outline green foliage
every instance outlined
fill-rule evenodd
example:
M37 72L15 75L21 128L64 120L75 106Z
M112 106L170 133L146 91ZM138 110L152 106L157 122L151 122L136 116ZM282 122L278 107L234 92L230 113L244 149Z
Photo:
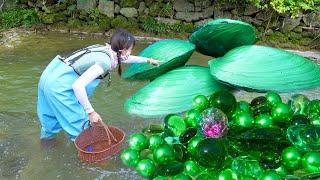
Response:
M315 10L317 5L319 8L320 2L320 0L239 0L218 0L221 2L225 2L243 4L250 3L259 8L263 9L267 8L271 8L278 12L279 13L289 13L293 16L297 16L300 12L307 10Z
M138 23L136 19L132 18L128 18L128 19L122 16L117 16L117 17L113 19L111 23L112 27L117 28L122 28L127 29L131 31L137 30L139 27L138 28Z
M22 26L26 27L30 27L35 24L39 23L39 19L36 12L32 9L12 9L2 12L0 12L0 30L3 30L16 27Z
M99 19L100 17L100 12L98 8L93 8L95 9L90 9L88 12L88 13L90 20L93 20L94 21Z
M280 13L284 13L288 12L295 16L296 15L301 11L306 10L313 10L315 7L315 2L318 0L270 0L266 1L260 0L250 0L248 1L259 7L270 7Z
M156 19L148 17L143 20L142 22L142 29L148 32L156 33L157 34L161 34L173 32L191 32L193 28L194 27L192 23L184 23L180 22L173 24L159 23Z

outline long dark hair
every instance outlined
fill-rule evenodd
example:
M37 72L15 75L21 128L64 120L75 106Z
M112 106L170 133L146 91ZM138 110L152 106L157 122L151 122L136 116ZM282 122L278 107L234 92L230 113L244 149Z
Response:
M127 30L119 28L113 33L110 41L111 49L117 53L118 65L118 73L121 77L122 72L121 63L121 57L120 59L121 54L120 50L127 49L131 48L130 47L135 45L135 39L132 34L127 31Z

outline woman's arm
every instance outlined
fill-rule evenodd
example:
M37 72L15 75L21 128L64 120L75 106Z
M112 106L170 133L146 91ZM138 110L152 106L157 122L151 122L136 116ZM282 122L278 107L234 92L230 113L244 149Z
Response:
M84 109L88 114L94 112L94 110L88 98L85 87L98 77L104 73L104 71L102 67L100 65L96 64L92 66L87 70L73 83L72 87L77 98L79 102L83 107Z
M160 63L160 61L152 59L153 58L148 58L140 56L136 56L130 55L127 59L122 61L124 63L147 63L155 65L159 65Z
M138 56L129 55L127 59L122 61L124 63L147 63L150 58L149 58Z

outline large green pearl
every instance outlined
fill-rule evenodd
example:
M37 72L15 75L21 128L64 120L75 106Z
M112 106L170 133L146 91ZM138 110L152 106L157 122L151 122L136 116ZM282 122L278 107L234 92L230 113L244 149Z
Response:
M194 98L192 101L193 108L201 110L203 110L207 108L208 108L209 102L206 96L202 95L199 95L195 97Z
M179 137L179 140L181 143L185 143L189 142L190 139L194 137L197 133L197 129L195 128L189 128L185 131L186 132Z
M202 139L203 141L203 137L199 136L195 135L197 136L195 136L189 141L188 146L187 148L189 153L194 156L195 154L196 156L196 148L198 144Z
M197 177L196 175L196 180L216 180L218 178L218 174L217 173L213 168L209 169L206 169L202 168L201 172Z
M261 114L270 114L271 110L270 105L266 97L262 96L259 96L255 98L251 101L250 105L250 109L253 116L255 117Z
M301 94L296 94L292 96L291 96L288 101L288 104L291 108L294 114L302 114L306 115L307 113L307 108L310 101L305 95Z
M157 169L156 171L157 175L166 176L173 176L177 174L182 173L184 169L184 163L176 161L173 161L165 165L159 165L158 163Z
M284 149L281 156L283 165L289 169L295 169L299 168L299 167L301 163L301 154L297 148L293 147L288 147Z
M266 171L257 179L260 180L281 180L281 178L276 172L269 170L267 171Z
M184 120L181 116L174 114L169 114L171 115L167 115L164 120L165 126L165 128L169 130L175 136L180 136L186 130L187 126Z
M238 180L238 178L237 174L230 169L226 169L222 171L221 171L218 177L219 180Z
M153 157L156 163L161 164L166 164L173 160L175 156L174 157L174 152L172 148L168 145L167 144L163 144L161 145L160 145L155 149L153 153Z
M291 121L292 121L292 125L298 126L296 125L308 125L310 124L310 120L306 115L298 114L297 115L293 115Z
M200 141L196 148L197 160L200 165L206 167L216 167L220 165L224 162L226 155L226 150L225 145L221 139L208 138L201 141Z
M199 126L200 121L201 117L201 114L199 110L195 109L190 109L192 110L187 111L185 115L186 119L185 117L185 121L188 127L195 127Z
M173 144L173 147L175 158L177 161L183 162L187 159L189 158L189 154L187 149L184 145L180 144Z
M168 178L163 176L158 176L152 179L153 180L168 180Z
M276 169L275 170L279 176L280 175L282 177L286 176L287 173L288 175L287 169L282 165Z
M307 111L309 115L320 115L320 100L312 100L309 104L307 108Z
M160 145L164 143L164 140L161 136L157 135L151 135L149 138L149 149L153 151L155 149Z
M172 179L173 180L191 180L191 177L187 175L183 174L177 174L179 175L175 175Z
M156 168L154 162L152 160L148 159L144 159L139 161L136 167L136 171L142 176L145 177L149 177L153 175L155 171Z
M257 126L262 127L269 127L273 125L273 120L271 116L266 114L261 114L257 116L255 120L255 124L257 124Z
M279 103L282 102L280 95L274 92L268 92L265 96L270 104L272 105L270 106L274 106Z
M238 102L237 103L237 108L236 109L240 111L250 112L250 104L248 102L244 101L240 101Z
M218 91L211 95L209 101L212 107L217 108L221 110L229 117L231 116L233 111L235 110L236 106L236 99L233 94L228 91L222 90L224 91Z
M272 108L272 112L271 113L274 120L274 121L279 122L285 122L289 120L292 116L292 112L290 108L287 104L281 103L279 103Z
M250 114L251 113L245 112L240 112L239 114L238 112L238 116L237 114L234 120L234 125L242 127L249 127L254 123L254 119L253 118Z
M309 122L313 125L320 125L320 116L315 116L310 118L312 119L310 121L312 122Z
M132 134L129 140L129 147L132 149L139 151L147 148L148 146L148 142L147 138L144 134L140 133L134 133L136 134Z
M138 151L131 149L127 149L125 150L121 153L120 157L124 165L125 164L127 166L136 166L140 159L139 160L139 155Z
M185 164L184 169L184 173L191 176L195 176L200 173L200 167L197 163L197 162L190 160L188 161L186 161Z
M320 152L309 152L305 154L302 159L302 164L305 170L306 170L311 173L320 172Z

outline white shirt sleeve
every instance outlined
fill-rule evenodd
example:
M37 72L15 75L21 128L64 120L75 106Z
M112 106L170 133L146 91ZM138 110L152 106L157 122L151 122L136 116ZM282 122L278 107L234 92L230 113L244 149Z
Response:
M104 73L104 71L102 67L100 65L96 64L94 65L93 65L88 69L73 83L72 87L77 98L79 102L83 107L86 112L89 113L93 112L94 110L92 106L89 101L86 91L85 87L91 82Z
M125 60L121 62L124 63L147 63L147 61L149 58L139 56L135 56L131 55Z

